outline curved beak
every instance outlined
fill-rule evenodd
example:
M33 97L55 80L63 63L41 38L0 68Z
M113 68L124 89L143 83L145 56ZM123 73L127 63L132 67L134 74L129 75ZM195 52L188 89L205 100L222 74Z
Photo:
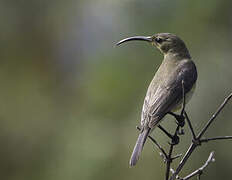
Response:
M135 40L142 41L152 42L152 37L150 36L136 36L132 37L126 38L120 41L115 45L118 46L123 43L126 42Z

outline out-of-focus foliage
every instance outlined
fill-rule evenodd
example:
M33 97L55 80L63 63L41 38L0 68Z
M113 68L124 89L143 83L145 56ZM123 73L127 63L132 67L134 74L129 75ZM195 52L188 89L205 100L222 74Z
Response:
M149 141L146 145L141 159L135 168L129 168L128 161L138 133L134 127L140 123L140 112L147 87L162 60L162 56L157 50L145 43L139 42L129 43L114 49L115 42L126 37L136 35L151 35L158 32L171 32L177 34L185 41L198 68L199 76L196 92L187 108L195 129L199 130L224 98L232 89L231 81L232 77L232 18L232 1L208 0L181 1L159 0L128 0L124 1L102 0L69 1L55 0L0 0L0 115L1 121L0 130L0 179L9 180L94 180L163 179L165 170L163 162ZM216 162L211 165L203 176L204 179L231 179L232 156L231 151L232 145L230 141L206 144L195 152L182 173L186 174L200 166L208 156L211 150L216 150ZM229 103L207 133L209 137L216 135L231 135L232 123L232 103ZM176 151L182 154L190 142L188 128L185 127L186 134ZM154 132L157 140L163 143L167 148L167 138L158 130ZM168 117L164 124L170 131L175 123Z

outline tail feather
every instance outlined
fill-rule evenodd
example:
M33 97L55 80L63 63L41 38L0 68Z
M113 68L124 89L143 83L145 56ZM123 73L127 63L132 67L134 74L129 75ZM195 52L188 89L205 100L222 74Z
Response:
M131 156L130 161L130 166L135 166L137 162L142 151L143 147L145 143L150 130L150 128L146 128L148 129L144 129L139 135L139 136L137 140Z

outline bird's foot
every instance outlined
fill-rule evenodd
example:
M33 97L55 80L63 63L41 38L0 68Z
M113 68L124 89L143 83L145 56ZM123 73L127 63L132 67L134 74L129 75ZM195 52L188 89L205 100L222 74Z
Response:
M177 134L180 135L184 135L185 133L184 134L184 129L182 128L178 130Z
M175 145L179 144L179 136L175 134L172 138L171 141L171 143L169 144Z
M178 132L173 135L166 130L160 125L158 125L158 128L162 130L171 140L172 141L168 144L177 145L179 142L179 136L177 135L181 135L184 133L180 133L183 131L179 130L179 127L177 130Z
M176 121L177 125L181 127L184 127L185 123L185 118L183 114L181 114L179 115L172 112L167 113L171 115L176 119Z

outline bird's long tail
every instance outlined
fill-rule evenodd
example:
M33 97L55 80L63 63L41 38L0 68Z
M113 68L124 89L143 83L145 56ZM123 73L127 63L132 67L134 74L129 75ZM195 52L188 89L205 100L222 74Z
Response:
M135 166L137 162L142 151L142 150L147 138L150 131L150 128L147 128L143 130L139 135L134 148L130 159L130 166Z

